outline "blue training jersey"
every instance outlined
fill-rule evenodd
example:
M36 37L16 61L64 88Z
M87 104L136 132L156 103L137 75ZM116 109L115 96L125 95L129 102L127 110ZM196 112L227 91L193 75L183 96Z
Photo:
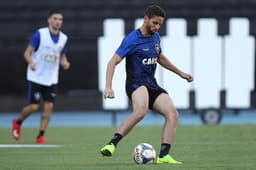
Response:
M157 59L161 52L160 41L160 36L158 33L154 33L154 34L150 36L146 36L142 35L140 29L136 29L126 36L117 50L116 53L117 54L122 58L126 57L126 74L127 78L126 81L133 84L141 85L145 85L155 87L156 83L155 77L154 77L157 64Z
M40 43L40 34L38 30L37 30L34 35L33 34L31 41L30 39L29 45L33 47L34 49L35 47L35 52L38 48ZM59 33L56 35L50 33L52 41L55 43L57 43L59 40ZM67 52L67 42L61 52L61 55L68 53Z

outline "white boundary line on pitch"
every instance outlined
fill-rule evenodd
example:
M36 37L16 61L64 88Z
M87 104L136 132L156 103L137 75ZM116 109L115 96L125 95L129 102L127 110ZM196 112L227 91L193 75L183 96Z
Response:
M0 148L51 148L62 147L62 145L57 145L41 144L0 144Z

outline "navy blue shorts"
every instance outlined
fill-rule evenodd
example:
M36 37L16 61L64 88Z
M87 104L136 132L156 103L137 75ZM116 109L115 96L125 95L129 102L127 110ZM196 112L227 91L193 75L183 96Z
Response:
M149 96L149 102L148 100L149 108L149 109L153 110L153 105L158 96L162 93L164 93L168 94L165 90L158 85L156 83L154 87L144 84L134 84L126 83L126 91L127 95L131 101L132 92L133 93L138 87L143 86L145 86L147 88Z
M56 89L57 85L46 86L42 85L29 81L28 82L28 96L27 94L29 104L39 104L42 96L43 100L46 101L54 103L56 96Z

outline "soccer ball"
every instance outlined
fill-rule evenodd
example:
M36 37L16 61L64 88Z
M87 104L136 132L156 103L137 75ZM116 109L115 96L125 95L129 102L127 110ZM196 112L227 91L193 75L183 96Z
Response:
M147 143L142 143L138 144L134 149L133 156L134 161L138 164L146 164L153 163L156 158L156 154L155 150L152 145L151 145Z

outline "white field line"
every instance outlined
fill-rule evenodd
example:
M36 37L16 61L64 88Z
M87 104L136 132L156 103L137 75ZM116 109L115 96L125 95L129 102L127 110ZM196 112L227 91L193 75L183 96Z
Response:
M41 144L0 144L0 148L51 148L62 147L62 145L57 145Z

